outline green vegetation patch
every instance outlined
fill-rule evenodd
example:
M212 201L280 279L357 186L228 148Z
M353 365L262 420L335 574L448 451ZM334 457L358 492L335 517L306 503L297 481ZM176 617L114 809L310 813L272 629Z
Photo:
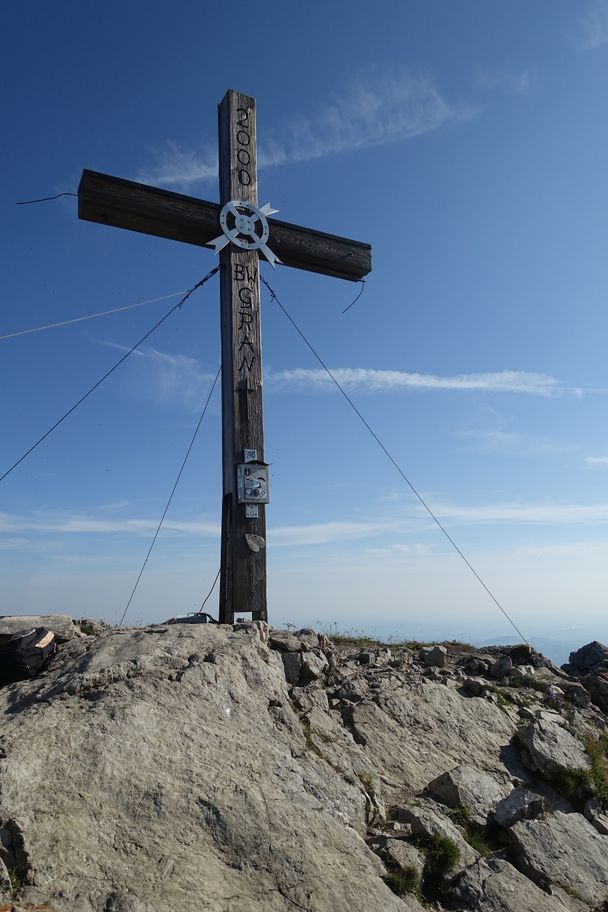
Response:
M592 786L598 798L603 803L604 807L608 807L608 733L603 731L597 739L589 738L585 739L585 749L591 764L591 769L588 775Z
M324 759L321 750L313 740L310 722L308 718L302 718L301 721L304 737L307 748L321 758Z
M590 774L588 770L574 768L562 771L554 778L554 783L559 792L574 803L581 801L590 784Z
M548 685L536 679L530 675L524 675L520 677L510 677L508 680L508 686L512 688L529 688L542 693L546 691Z
M460 859L460 851L456 843L449 837L435 835L420 840L419 844L425 854L425 864L423 870L421 886L424 896L431 900L448 899L450 891L447 882L448 877Z
M487 840L484 828L475 825L472 820L469 807L462 805L457 808L449 812L449 816L456 824L462 828L464 838L471 847L479 854L484 857L491 854L493 850Z
M81 632L86 635L95 635L96 631L94 627L90 624L86 622L82 622L76 621L77 624Z
M420 878L416 869L408 866L402 870L390 872L384 879L388 887L398 896L402 896L406 894L412 894L418 898L421 898L420 887Z
M13 898L18 895L26 884L25 872L20 868L16 866L7 868L10 881Z
M555 784L559 791L572 802L580 802L591 792L595 794L605 808L608 808L608 732L602 732L597 739L589 737L584 740L584 747L590 762L590 769L571 769L563 771L556 777Z

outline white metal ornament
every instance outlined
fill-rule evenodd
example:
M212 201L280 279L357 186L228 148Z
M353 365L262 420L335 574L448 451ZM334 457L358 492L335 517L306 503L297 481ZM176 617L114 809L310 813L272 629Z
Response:
M269 235L268 216L279 211L272 208L269 203L260 208L250 203L237 200L233 200L226 203L220 213L220 224L224 233L210 242L217 254L229 243L233 243L242 249L249 250L260 249L274 269L281 261L266 245ZM261 232L256 230L257 223L261 223Z

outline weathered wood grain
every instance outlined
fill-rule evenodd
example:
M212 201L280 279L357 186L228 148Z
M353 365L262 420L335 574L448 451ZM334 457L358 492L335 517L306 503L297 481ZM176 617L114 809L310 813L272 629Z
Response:
M205 247L210 247L209 242L221 233L219 222L220 205L207 201L84 169L78 189L78 215L82 219ZM268 245L285 265L357 282L371 271L371 245L298 226L276 219L269 218L270 235Z
M259 264L258 250L247 251L230 244L220 254L222 268L220 277L222 361L222 425L224 502L222 540L225 544L225 556L220 575L220 623L233 623L235 614L251 612L254 620L267 620L266 585L266 548L254 553L249 549L244 535L252 533L266 539L265 505L259 504L257 519L245 519L245 505L237 503L236 466L243 458L243 449L256 449L260 460L264 460ZM220 187L221 204L236 199L257 205L256 116L254 99L230 90L219 105Z

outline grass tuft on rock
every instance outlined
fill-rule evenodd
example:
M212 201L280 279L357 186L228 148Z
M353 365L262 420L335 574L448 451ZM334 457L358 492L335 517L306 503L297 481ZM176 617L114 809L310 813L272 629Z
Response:
M548 685L540 681L529 675L524 675L520 677L509 677L508 682L508 686L512 688L529 688L543 694L546 690Z
M467 843L479 854L484 857L491 854L493 850L486 840L484 828L475 825L472 820L469 808L465 805L462 805L457 808L449 812L449 816L456 824L462 828L464 837Z
M608 809L608 736L607 732L602 732L598 738L587 737L584 741L585 750L590 762L590 769L573 769L563 770L555 779L554 783L559 791L567 798L574 803L580 803L591 794L595 794L604 807Z
M25 875L23 870L15 865L7 868L11 887L12 897L15 898L22 890L26 883Z
M591 738L585 739L585 749L590 761L591 769L588 777L597 797L602 803L604 807L608 807L608 734L603 731L597 739Z
M585 794L589 789L590 783L590 774L588 770L573 768L560 771L555 777L553 781L555 786L560 793L569 800L574 803L582 801Z
M422 876L422 890L424 895L431 900L447 899L449 891L447 884L447 878L460 859L460 851L456 843L450 837L434 835L426 838L420 843L425 855L425 863Z
M384 880L388 887L398 896L402 896L407 894L411 894L419 898L421 894L420 891L420 878L417 870L413 867L408 866L402 870L388 873Z

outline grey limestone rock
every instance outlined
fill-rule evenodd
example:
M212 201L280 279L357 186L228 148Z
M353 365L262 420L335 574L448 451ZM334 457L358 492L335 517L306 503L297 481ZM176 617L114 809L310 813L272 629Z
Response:
M358 677L355 691L359 698L344 709L345 724L357 743L363 745L367 757L376 769L382 769L389 791L393 788L397 804L405 788L413 793L423 790L430 781L449 768L465 763L482 767L491 774L494 770L503 776L512 765L517 753L510 750L509 745L516 729L515 722L498 707L485 700L463 698L459 691L430 681L423 685L414 678L404 681L396 677L380 680L380 687L372 694L365 691L366 682Z
M413 845L403 840L395 839L391 839L386 848L386 858L390 864L398 865L404 871L412 867L421 876L424 865L424 857L418 849Z
M601 672L586 677L581 681L588 692L593 703L606 714L608 714L608 672Z
M462 685L465 692L473 696L481 697L486 695L489 691L489 687L488 683L479 678L471 677L466 677Z
M510 845L515 855L518 868L529 877L539 883L548 881L569 890L591 905L602 904L608 894L608 837L599 834L582 814L556 812L541 820L520 821L507 831Z
M466 807L474 821L482 825L486 823L489 811L508 794L511 785L498 781L496 777L470 765L464 764L442 774L428 784L428 789L438 800L452 808Z
M436 645L431 647L424 647L419 650L419 658L426 666L444 667L446 659L447 651L446 647L440 645Z
M483 659L478 656L471 656L466 661L464 665L465 671L469 676L483 675L487 673L489 668L492 663L489 659Z
M490 667L489 672L490 676L500 679L510 676L513 671L513 663L509 655L499 657Z
M0 689L0 856L7 867L28 871L18 904L29 912L44 903L55 912L352 912L423 910L416 897L396 897L384 881L388 870L421 868L424 852L414 844L418 836L447 835L459 846L462 883L470 883L453 908L506 912L587 911L596 903L576 904L577 886L564 881L569 896L542 870L519 828L545 820L521 820L502 832L523 871L519 874L504 862L481 862L441 803L412 797L449 773L442 800L469 806L481 823L498 787L497 806L513 781L541 792L537 776L522 767L519 749L513 742L518 717L486 699L470 699L452 668L464 666L471 652L450 647L449 666L428 665L429 678L411 649L396 646L390 651L374 646L375 664L361 666L351 644L331 644L307 629L283 635L255 621L234 625L154 625L140 629L108 628L80 638L70 619L57 659L43 676ZM565 729L563 717L536 706L542 717L529 717L531 765L549 772L580 759L581 744ZM586 829L576 840L571 832L550 832L538 853L548 871L557 845L566 870L576 851L597 861L592 833L605 856L605 836L578 814ZM603 722L595 708L570 706L575 730L592 734ZM552 894L543 893L529 881L524 897L520 883L528 873ZM385 806L399 811L400 820L385 823ZM558 678L543 666L537 673L548 685ZM590 803L587 811L597 827L599 809ZM603 881L586 863L586 880ZM477 907L467 903L477 888ZM543 792L552 805L552 785ZM328 655L336 665L329 675Z
M535 668L531 665L514 665L511 672L510 677L514 679L523 679L533 677L535 674Z
M268 644L270 648L282 652L302 652L302 641L291 633L286 631L281 631L273 630L270 632Z
M589 705L591 699L588 691L581 683L575 682L565 682L562 686L566 699L573 703L576 706L583 708Z
M325 711L329 711L329 702L327 692L322 687L293 687L290 693L292 699L298 708L304 712L308 712L315 707Z
M384 860L389 867L397 867L404 871L408 868L412 868L421 876L425 860L421 851L413 844L403 839L383 835L374 840L371 844L371 848Z
M554 704L559 705L563 699L564 695L564 691L559 686L555 685L549 685L545 692L545 701Z
M376 660L376 653L372 651L368 650L361 650L358 656L358 660L360 664L364 665L368 665L375 664Z
M397 808L398 819L411 824L413 836L434 837L448 837L457 845L460 856L459 860L455 867L456 872L474 863L479 856L477 852L465 841L460 831L449 818L442 813L438 805L431 801L421 802L404 806Z
M525 788L517 787L511 793L496 804L494 815L495 823L501 827L506 828L510 827L520 820L527 819L534 819L543 813L545 806L545 802L542 796L534 793Z
M291 685L298 685L300 682L300 677L302 665L302 655L298 652L285 651L280 653L283 664L286 681Z
M80 629L69 615L22 615L18 616L0 616L0 637L10 636L22 629L38 627L46 627L54 632L58 643L66 642L74 638L83 636Z
M537 770L549 780L554 780L564 773L574 770L588 770L590 766L589 759L581 742L555 721L540 720L522 725L517 732L519 740L526 750L530 765L533 769Z
M563 666L564 670L572 674L579 676L584 676L604 669L608 670L608 646L596 641L594 641L569 654L569 664Z
M538 887L506 861L495 859L480 859L460 876L453 890L453 907L459 911L470 910L477 912L576 912L588 909L588 907L573 900L565 893L561 896L549 895Z
M533 655L533 649L527 644L522 643L511 647L509 650L509 655L511 658L514 665L528 665Z
M160 631L115 629L66 644L63 662L42 678L0 690L4 759L0 760L1 813L19 822L32 884L57 912L153 912L292 912L296 909L324 912L332 910L400 912L404 905L384 883L381 862L365 845L365 801L358 779L342 775L308 746L301 723L291 707L280 653L268 649L255 629L246 636L226 625L172 625ZM344 744L360 751L340 724ZM37 700L19 706L36 691Z
M594 796L586 802L584 809L584 815L586 818L601 835L608 836L608 815L602 803Z
M10 898L12 891L12 887L8 870L2 858L0 856L0 899L4 900Z
M327 670L329 666L328 660L320 650L304 652L301 655L300 683L308 684L321 678Z

